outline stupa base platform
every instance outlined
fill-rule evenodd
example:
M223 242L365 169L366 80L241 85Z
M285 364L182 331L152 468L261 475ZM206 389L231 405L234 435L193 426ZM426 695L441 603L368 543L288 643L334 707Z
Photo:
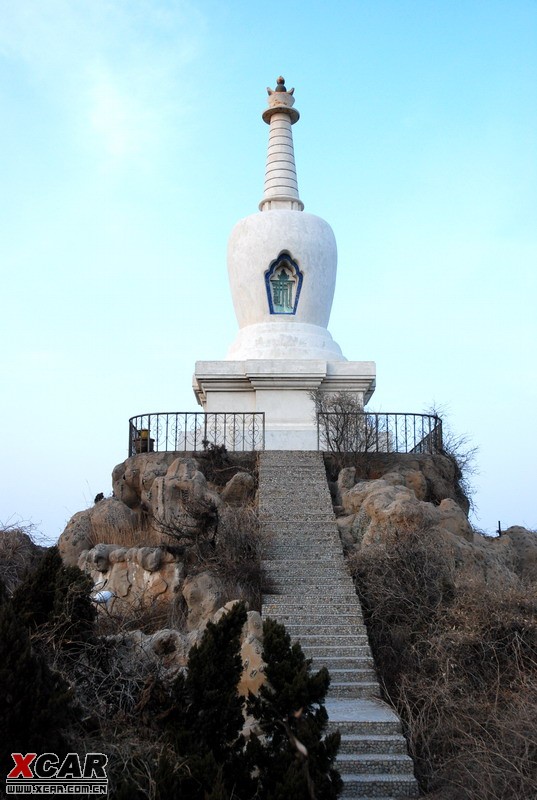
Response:
M227 412L245 413L260 412L265 413L265 448L269 450L316 450L318 446L315 408L312 392L319 390L329 393L343 392L351 394L360 405L364 406L374 392L376 371L374 362L368 361L359 362L315 360L269 359L254 359L242 361L196 361L193 388L197 400L206 413Z

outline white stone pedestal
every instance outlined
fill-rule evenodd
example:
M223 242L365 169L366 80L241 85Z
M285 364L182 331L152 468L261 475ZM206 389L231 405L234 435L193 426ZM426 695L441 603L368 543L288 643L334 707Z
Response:
M272 450L317 450L317 428L314 405L310 392L317 389L331 393L344 391L353 395L360 404L365 405L369 400L375 388L375 363L370 361L362 362L332 361L308 359L302 360L280 359L254 359L238 361L196 361L193 388L198 402L207 413L222 412L252 413L265 412L265 448Z

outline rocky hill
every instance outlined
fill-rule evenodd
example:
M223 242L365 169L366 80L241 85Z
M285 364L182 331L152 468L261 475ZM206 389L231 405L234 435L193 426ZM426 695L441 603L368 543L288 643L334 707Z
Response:
M326 473L341 541L363 608L383 695L401 714L421 789L438 800L469 798L523 800L536 788L537 718L537 612L535 596L537 577L537 534L520 527L509 528L500 538L487 538L473 530L468 520L468 502L459 485L457 465L448 456L366 454L325 457ZM242 675L240 693L257 692L264 679L260 599L267 582L260 565L264 547L257 518L257 468L254 454L230 455L216 448L203 454L147 453L129 458L113 470L113 494L71 518L58 544L63 563L90 575L98 616L98 632L115 651L113 674L127 680L133 699L155 671L169 681L183 671L193 644L198 644L209 622L218 621L239 599L247 600L249 611L241 636ZM4 580L11 592L23 576L22 564L37 564L43 555L19 533L3 537L1 560ZM106 698L104 704L98 714L106 716Z

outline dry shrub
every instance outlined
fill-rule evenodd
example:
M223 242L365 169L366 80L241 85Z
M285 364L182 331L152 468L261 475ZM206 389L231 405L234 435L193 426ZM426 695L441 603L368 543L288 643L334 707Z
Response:
M217 487L222 487L236 474L241 471L245 471L257 477L258 454L254 451L236 452L229 452L224 445L216 445L208 442L206 448L195 453L195 457L200 469L208 481Z
M33 525L26 523L8 523L0 523L0 580L4 585L10 595L13 592L27 574L35 569L46 551L46 547L37 544L38 536Z
M436 800L527 800L537 796L537 601L531 589L487 585L480 575L465 573L465 584L455 583L452 562L444 553L441 537L426 529L389 531L384 542L369 547L351 558L351 568L356 578L383 691L403 717L421 788L433 792Z
M257 509L251 504L243 507L224 506L220 514L214 552L211 558L207 559L206 566L221 578L228 599L242 599L246 601L250 609L261 610L261 592L263 580L261 561L263 546L260 531Z
M201 499L185 495L182 504L183 512L172 521L155 523L163 536L176 543L176 548L181 551L187 574L193 575L206 570L220 577L227 600L244 599L250 608L260 610L263 575L261 565L262 544L257 509L254 503L238 506L223 504L218 508Z
M135 598L131 597L124 601L120 598L113 600L109 605L100 608L97 620L97 631L99 635L110 635L119 633L139 630L146 634L151 634L163 629L172 629L186 632L187 607L182 595L178 595L173 602L164 602L152 596L150 601L143 594Z

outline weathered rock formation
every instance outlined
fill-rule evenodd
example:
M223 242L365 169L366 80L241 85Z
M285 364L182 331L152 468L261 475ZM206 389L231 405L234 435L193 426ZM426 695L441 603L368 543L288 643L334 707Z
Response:
M76 513L69 521L58 541L58 546L63 562L69 566L77 566L81 553L89 550L96 544L104 542L109 543L115 540L119 543L126 539L131 539L142 526L141 516L118 499L114 497L97 502L93 507Z
M324 457L329 479L329 483L336 511L341 510L341 492L350 489L358 480L375 480L389 475L400 474L404 479L404 483L413 490L419 499L438 505L443 499L453 499L467 514L469 510L469 502L459 484L460 472L454 461L448 457L441 455L389 453L363 453L347 456L347 465L342 468L341 457L329 454Z
M148 453L131 457L114 468L112 475L113 497L96 503L93 507L75 514L60 537L58 545L65 564L76 565L82 552L89 550L97 544L108 543L138 542L142 544L159 539L167 542L166 533L171 528L177 527L194 533L218 512L223 503L236 506L244 504L254 497L256 481L250 472L238 468L219 492L216 486L208 481L200 468L200 461L190 456L177 457L176 453Z
M467 518L467 503L461 502L453 468L450 473L449 459L439 456L392 456L373 460L372 473L381 476L357 481L357 472L363 474L360 466L343 467L331 485L336 510L339 514L337 521L344 546L348 553L357 553L371 545L386 542L400 530L414 529L434 539L453 564L455 577L464 580L474 569L488 582L498 579L506 583L537 580L537 535L523 528L516 527L506 530L500 538L488 538L475 533Z
M83 551L78 560L78 567L90 574L98 591L106 591L111 593L111 598L106 604L107 612L125 615L129 609L139 609L152 607L156 604L173 604L182 585L185 569L179 556L162 548L148 547L119 547L113 544L99 544L87 551Z
M229 456L217 476L218 483L211 483L202 472L203 458L171 453L148 453L129 458L113 470L113 497L96 502L94 506L73 516L57 543L65 564L78 566L92 577L99 610L112 626L144 624L144 631L160 623L167 626L152 633L123 630L109 638L118 646L118 657L132 673L136 659L142 659L148 667L156 658L170 677L186 665L190 648L198 642L208 622L219 619L237 600L229 601L229 585L200 561L200 553L196 549L196 535L205 536L227 510L236 520L237 510L251 502L255 495L256 481L251 471L254 456L246 453L233 464ZM249 611L242 638L242 655L245 666L240 688L242 694L256 690L263 678L261 617L257 611ZM182 531L186 536L173 538ZM219 468L212 463L213 472Z

